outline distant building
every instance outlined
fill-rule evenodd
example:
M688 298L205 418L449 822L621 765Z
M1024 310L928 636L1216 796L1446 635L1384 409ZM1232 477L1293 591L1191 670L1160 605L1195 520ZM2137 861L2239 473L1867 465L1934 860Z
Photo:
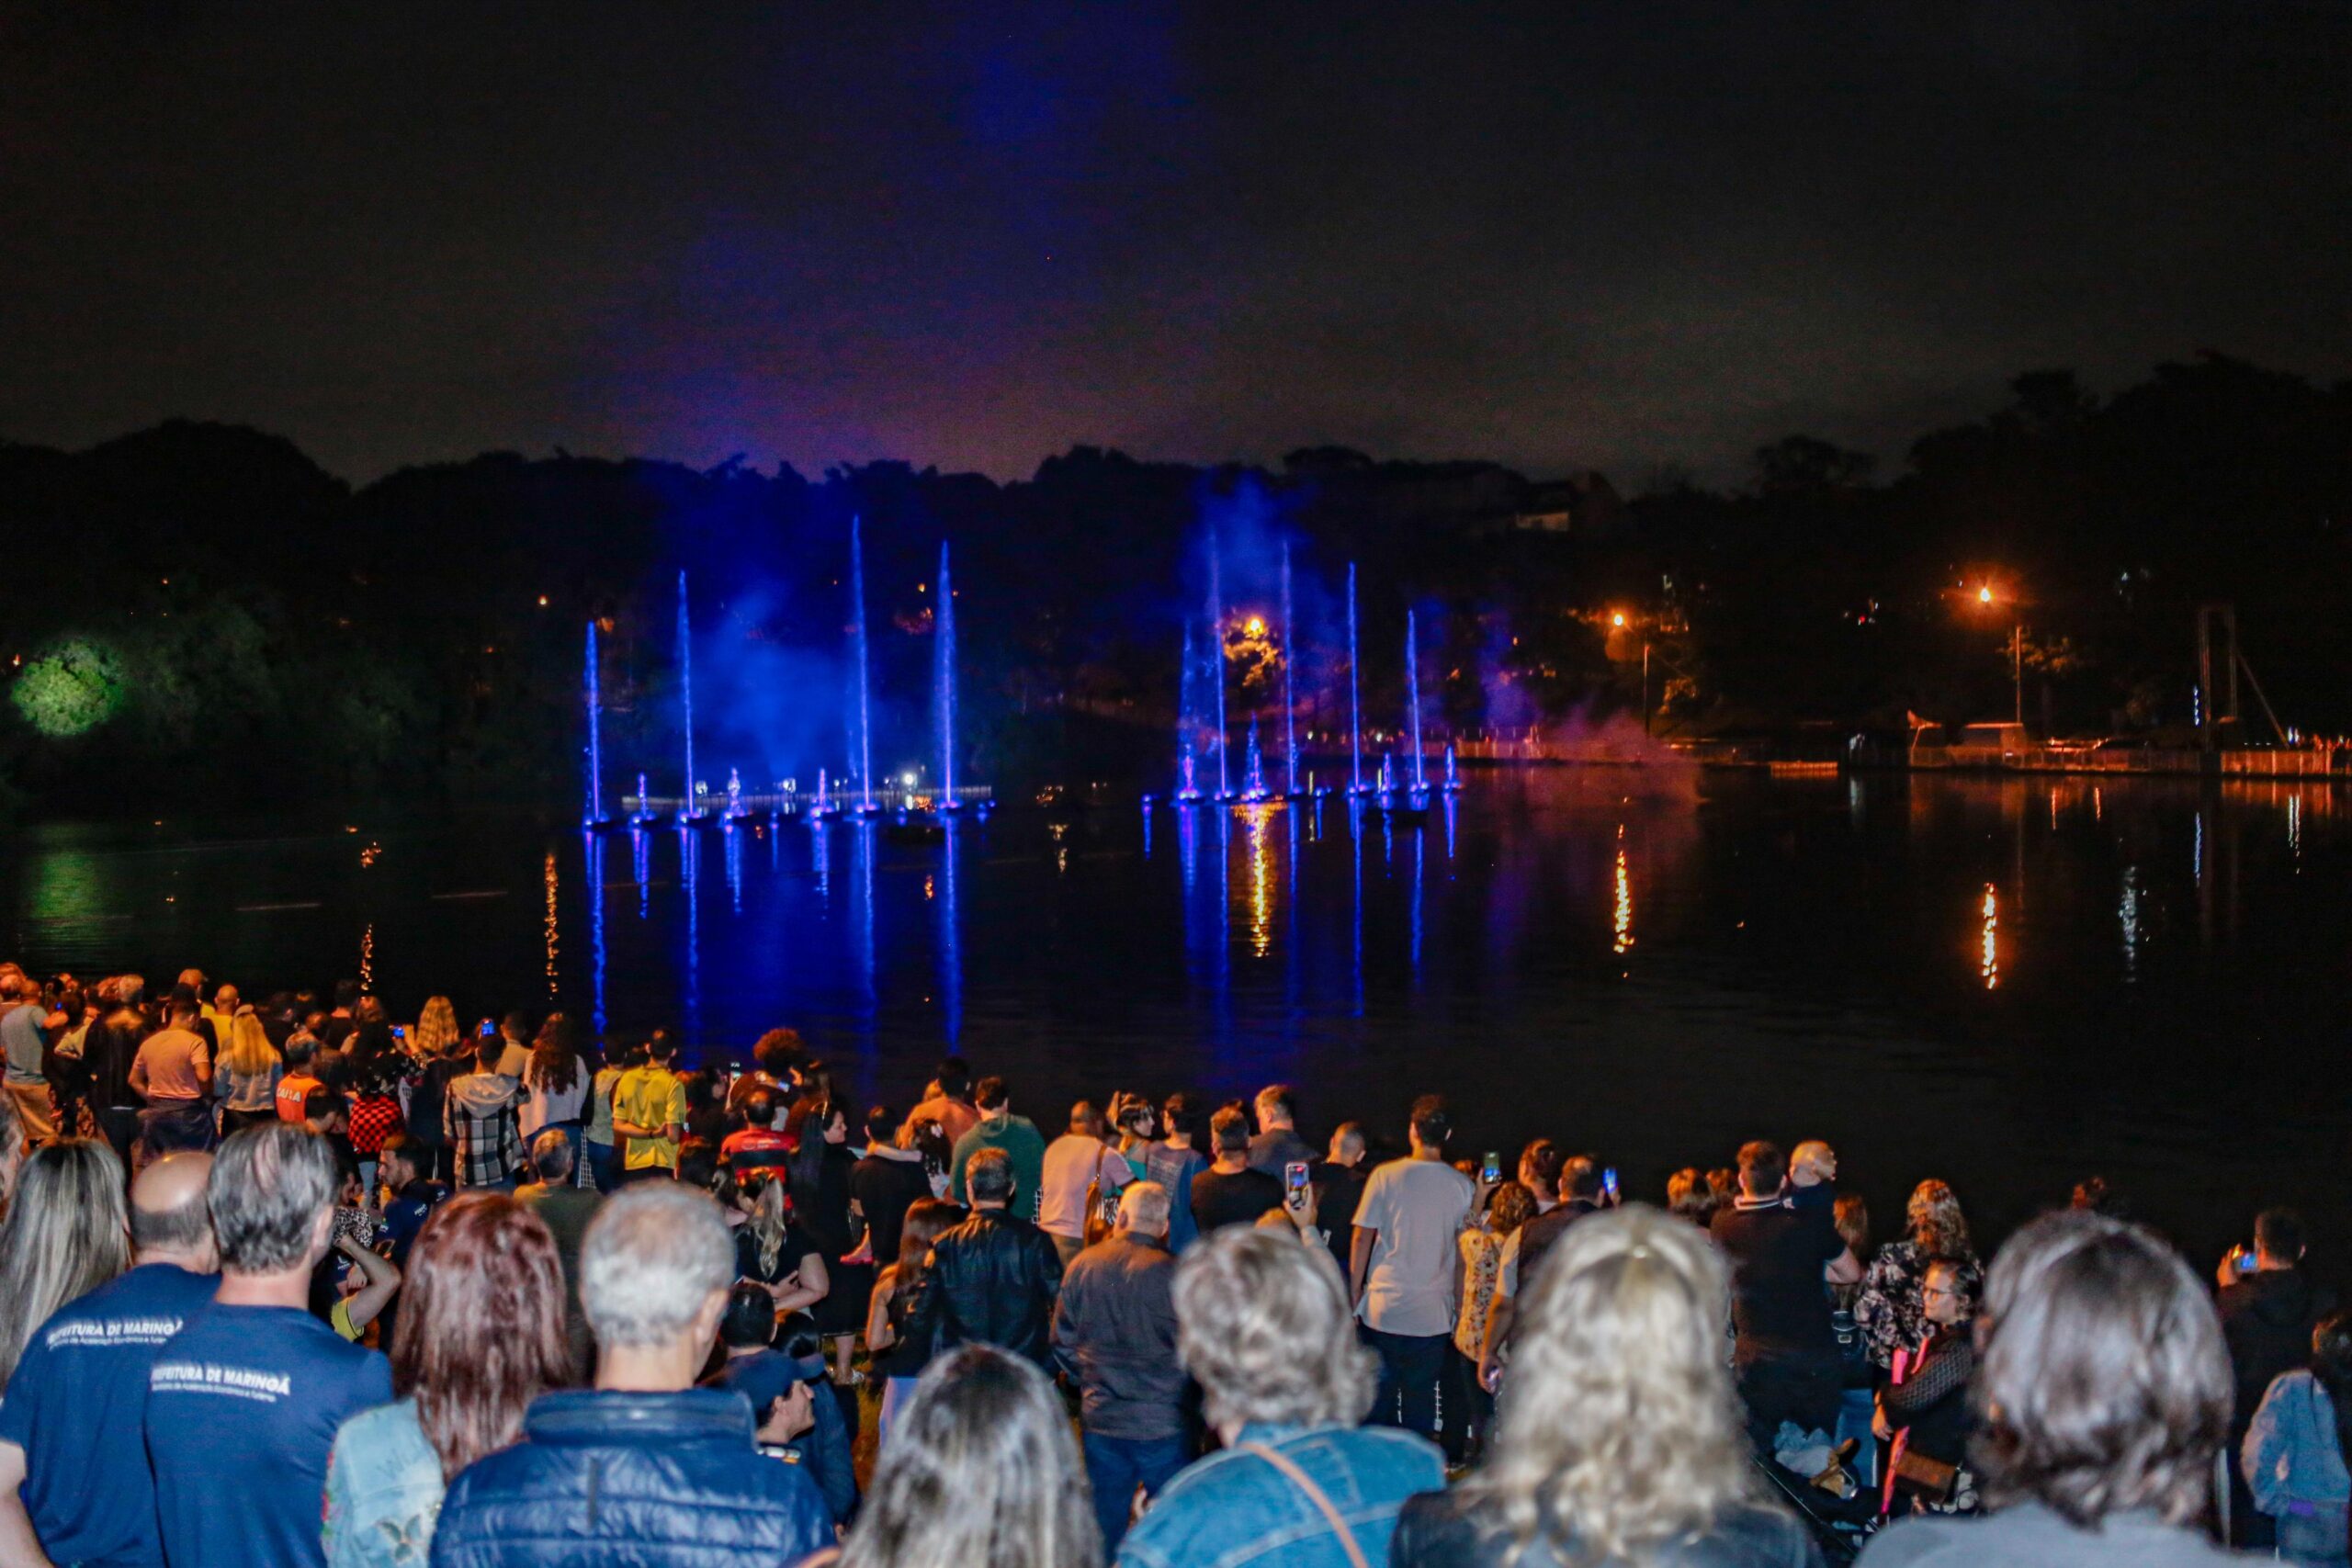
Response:
M1610 525L1623 513L1623 502L1605 476L1592 469L1577 469L1562 479L1529 484L1512 517L1513 531L1555 534L1582 533Z

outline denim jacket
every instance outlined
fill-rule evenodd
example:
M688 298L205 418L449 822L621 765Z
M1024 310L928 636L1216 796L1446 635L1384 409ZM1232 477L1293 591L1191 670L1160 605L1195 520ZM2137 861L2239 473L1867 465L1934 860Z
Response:
M1170 1482L1121 1543L1117 1568L1348 1568L1349 1559L1320 1507L1286 1474L1243 1447L1261 1443L1283 1454L1319 1485L1346 1523L1368 1562L1385 1563L1399 1511L1408 1496L1444 1485L1442 1456L1428 1440L1396 1429L1280 1426L1245 1426L1235 1446L1196 1461Z
M446 1488L440 1461L422 1434L413 1398L353 1416L338 1429L328 1471L322 1538L330 1568L420 1568L429 1561L431 1541Z
M2299 1502L2309 1510L2341 1515L2352 1495L2352 1481L2340 1450L2334 1410L2329 1395L2309 1371L2294 1371L2279 1376L2270 1385L2254 1416L2241 1451L2244 1472L2256 1508L2269 1516L2287 1516Z

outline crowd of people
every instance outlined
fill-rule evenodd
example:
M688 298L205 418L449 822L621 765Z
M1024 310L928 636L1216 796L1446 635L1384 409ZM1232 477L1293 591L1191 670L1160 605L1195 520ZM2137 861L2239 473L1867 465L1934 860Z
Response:
M848 1568L1678 1564L1928 1564L2222 1562L2234 1543L2308 1564L2346 1562L2352 1321L2307 1274L2299 1220L2272 1209L2208 1284L2096 1179L1980 1258L1954 1188L1926 1179L1883 1246L1826 1142L1748 1142L1729 1166L1676 1172L1657 1205L1627 1200L1612 1168L1553 1141L1464 1159L1447 1102L1424 1095L1396 1129L1343 1121L1313 1144L1288 1085L1213 1109L1188 1093L1078 1103L1048 1139L1006 1083L950 1058L913 1107L853 1106L790 1030L762 1036L742 1072L711 1059L686 1072L663 1032L606 1053L561 1016L488 1018L468 1032L446 998L400 1024L356 986L250 1001L191 971L157 997L134 975L86 987L0 966L0 1564L842 1564Z

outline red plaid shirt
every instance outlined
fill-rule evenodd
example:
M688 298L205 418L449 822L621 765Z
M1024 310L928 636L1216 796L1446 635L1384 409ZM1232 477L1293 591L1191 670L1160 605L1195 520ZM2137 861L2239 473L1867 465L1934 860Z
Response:
M348 1115L349 1137L355 1153L365 1158L378 1156L386 1138L404 1129L404 1120L397 1100L388 1095L360 1097L352 1106Z

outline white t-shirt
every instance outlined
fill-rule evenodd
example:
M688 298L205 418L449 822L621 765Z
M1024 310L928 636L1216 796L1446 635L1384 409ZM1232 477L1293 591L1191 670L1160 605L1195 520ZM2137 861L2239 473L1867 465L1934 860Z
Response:
M1353 1221L1354 1226L1377 1231L1358 1315L1372 1329L1402 1336L1432 1337L1451 1334L1454 1325L1459 1279L1457 1237L1471 1213L1476 1190L1471 1180L1442 1161L1406 1158L1381 1165L1369 1178Z
M575 1064L575 1077L571 1089L560 1091L544 1085L525 1084L525 1096L519 1107L518 1133L526 1141L548 1125L582 1120L593 1080L584 1064Z
M1124 1156L1102 1141L1086 1134L1066 1134L1049 1145L1044 1156L1039 1226L1049 1233L1071 1238L1083 1238L1086 1224L1085 1203L1088 1189L1099 1179L1105 1192L1124 1187L1133 1173Z

